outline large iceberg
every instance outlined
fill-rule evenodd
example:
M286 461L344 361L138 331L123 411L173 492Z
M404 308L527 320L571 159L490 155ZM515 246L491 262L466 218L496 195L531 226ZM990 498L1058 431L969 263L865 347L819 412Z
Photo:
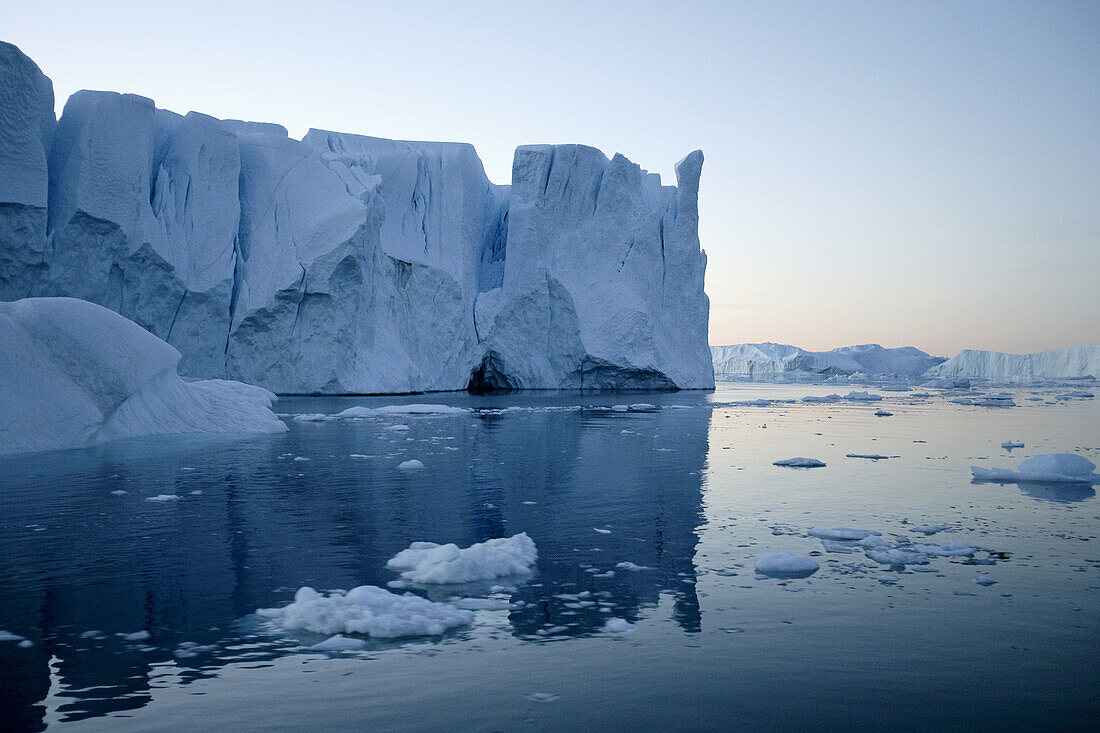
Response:
M788 345L772 343L748 343L711 347L715 374L723 377L739 379L772 379L794 374L814 375L824 377L861 373L871 376L915 377L924 373L930 368L944 361L942 357L935 357L913 347L886 348L876 344L843 347L827 351L814 352Z
M1100 379L1100 345L1089 345L1066 349L1038 352L1019 355L983 350L966 350L926 372L929 378L978 378L1000 383L1026 382L1035 380L1067 378L1075 379L1091 377Z
M0 433L0 454L82 447L124 437L184 433L270 433L288 430L269 408L276 396L261 388L225 380L183 381L176 370L180 352L149 332L106 308L82 300L66 298L32 298L0 303Z
M692 152L677 167L677 186L668 186L625 158L582 146L524 146L516 151L510 187L491 184L474 149L467 144L412 142L312 130L299 142L278 125L216 119L193 112L183 116L157 108L147 97L85 90L72 95L55 126L51 81L13 45L0 47L0 299L68 295L98 303L126 317L180 350L180 373L190 377L238 379L281 393L388 393L459 389L564 388L711 388L714 376L707 342L709 303L702 287L706 258L699 245L697 199L702 153Z

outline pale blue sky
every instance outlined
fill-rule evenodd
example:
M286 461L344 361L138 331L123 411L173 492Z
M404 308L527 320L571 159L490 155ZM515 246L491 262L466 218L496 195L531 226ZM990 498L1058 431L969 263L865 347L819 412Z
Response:
M674 163L694 148L704 149L700 235L707 253L712 343L772 340L815 349L869 342L920 347L947 356L966 346L1018 352L1100 342L1100 2L492 2L478 3L416 2L64 2L7 0L0 37L20 46L53 80L60 110L66 97L80 87L141 93L168 109L282 123L298 138L311 126L388 137L473 142L494 182L507 183L516 144L581 142L623 154L672 183Z

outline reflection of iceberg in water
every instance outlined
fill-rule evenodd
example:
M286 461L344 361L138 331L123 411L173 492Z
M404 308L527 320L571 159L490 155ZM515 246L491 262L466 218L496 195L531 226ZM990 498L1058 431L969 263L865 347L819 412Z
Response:
M1016 484L1023 494L1039 499L1059 503L1070 503L1082 501L1095 496L1096 492L1090 484L1062 482L1034 482L1020 481Z
M322 589L384 584L396 576L384 569L385 561L413 541L454 542L462 546L526 530L539 547L537 571L512 597L527 604L509 613L515 634L536 640L538 630L560 626L566 635L598 632L610 615L635 620L643 606L655 606L660 595L672 595L676 623L689 632L700 628L693 567L710 410L699 408L634 414L539 410L408 420L412 430L397 434L378 420L294 426L288 434L234 443L198 443L166 450L155 441L139 441L91 450L6 459L0 478L0 628L34 640L29 650L0 643L0 729L41 729L46 701L61 720L74 720L142 707L151 699L153 666L170 666L178 683L214 676L225 663L269 659L296 647L294 640L268 636L241 622L257 608L281 605L303 584ZM412 457L422 459L426 468L413 474L395 471L397 462ZM600 607L559 597L588 592L612 611ZM116 635L148 629L151 639L127 641ZM156 494L178 494L181 501L162 503L143 501ZM614 567L622 561L649 569L632 571ZM350 460L351 453L375 456L367 460Z

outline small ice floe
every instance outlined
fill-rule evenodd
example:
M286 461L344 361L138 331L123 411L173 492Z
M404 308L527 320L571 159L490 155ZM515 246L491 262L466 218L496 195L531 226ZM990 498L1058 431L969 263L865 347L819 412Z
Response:
M928 536L941 532L947 529L945 525L924 525L916 527L913 531L921 533Z
M296 462L307 462L311 460L307 457L301 456L296 456L292 459Z
M419 459L411 459L399 463L397 467L399 470L408 471L423 469L424 465Z
M628 406L628 410L632 412L651 412L658 411L656 405L648 403L635 403Z
M194 490L190 492L189 491L189 495L194 496L199 496L203 495L203 490Z
M125 641L129 641L134 642L147 640L151 638L151 633L146 630L139 630L139 631L128 633L118 633L115 635Z
M1025 443L1013 441L1009 440L1011 441L1006 441L1001 444L1002 448L1010 451L1014 449L1021 448L1025 448Z
M340 419L359 419L379 416L394 415L416 415L437 416L468 413L470 409L440 404L430 404L414 403L412 404L390 405L373 408L362 406L357 406L346 409L332 417Z
M613 617L606 620L602 628L604 631L612 633L627 633L635 630L635 625L621 618Z
M1016 407L1015 402L1010 394L1000 394L998 395L985 395L970 397L961 397L953 398L950 402L966 405L1003 408Z
M530 573L537 556L535 544L525 532L510 537L493 539L463 549L454 544L441 545L429 542L415 542L387 562L386 567L401 574L402 579L415 583L442 584L464 583Z
M719 630L729 634L734 634L745 633L745 629L738 627L723 627L719 629Z
M830 403L837 402L843 399L839 394L831 394L824 396L807 396L802 398L802 401L806 403Z
M401 423L390 425L385 427L384 430L394 432L406 432L410 430L410 425Z
M808 530L808 535L821 539L858 541L870 536L880 536L880 532L871 530L842 527L832 529L812 528Z
M998 582L991 577L983 574L979 574L973 580L973 582L979 585L986 586L990 586Z
M774 551L760 556L756 559L755 566L756 572L762 575L779 578L802 578L810 576L820 568L819 564L810 558L797 556L785 551Z
M611 530L602 528L593 528L595 532L602 534L611 534L612 532Z
M328 419L328 415L317 413L308 413L304 414L298 414L293 417L293 421L301 423L310 422L320 422Z
M105 635L102 631L98 630L88 630L83 632L79 636L79 638L84 639L99 639L104 637Z
M350 454L348 458L355 459L368 459L372 457L372 456L364 454Z
M856 543L850 541L822 539L821 542L823 548L826 552L837 553L845 553L849 554L861 549Z
M524 500L526 501L520 502L524 505L532 506L534 505L538 505L538 502L529 500Z
M257 615L288 631L302 630L325 635L351 633L380 638L393 638L417 636L439 636L449 629L473 623L474 613L443 603L439 603L411 594L398 595L375 586L360 586L347 591L333 591L326 595L305 586L298 590L292 603L280 608L257 609Z
M911 549L904 549L896 547L869 547L865 552L867 557L874 561L884 565L895 566L902 566L910 564L924 565L930 560L927 554Z
M34 642L28 639L24 639L17 643L16 647L25 649L30 648L34 646Z
M179 500L180 496L176 494L161 494L156 496L150 497L146 497L146 501L159 502L167 502Z
M358 651L367 648L368 644L365 640L357 638L344 636L340 634L337 634L317 644L312 645L310 648L317 651L332 652Z
M1092 461L1074 454L1043 454L1026 460L1020 463L1016 470L1004 469L986 469L971 465L974 482L1015 483L1078 483L1087 484L1100 483L1100 474L1095 473L1096 466Z
M558 694L541 692L537 692L529 695L528 697L536 702L547 703L558 700L560 696Z
M897 575L890 573L880 573L871 575L871 578L883 584L891 584L895 583L900 579Z
M1075 391L1056 395L1055 399L1062 400L1094 398L1095 394L1085 391Z
M0 642L20 642L26 638L24 637L5 630L0 630Z
M878 410L874 412L874 416L881 417L893 416L894 413L884 410Z
M510 609L510 604L506 601L499 599L469 598L458 598L447 601L457 608L474 611L481 610L491 611L506 610Z
M845 456L849 458L867 459L877 461L892 458L892 456L877 454L862 454L850 453Z
M874 393L863 391L851 391L843 398L852 401L878 401L882 400L882 396Z
M794 457L796 458L783 459L772 463L776 466L800 468L809 468L826 467L825 463L817 459L801 457Z
M941 545L929 544L916 544L912 546L913 550L930 556L949 557L972 556L978 549L966 542L952 542Z
M615 412L629 412L629 406L624 404L620 404L612 406L611 410Z
M109 492L111 496L115 496L118 497L126 495L128 492L124 490L119 489L117 490L113 490Z
M634 572L653 569L647 566L638 565L628 561L617 563L615 568Z

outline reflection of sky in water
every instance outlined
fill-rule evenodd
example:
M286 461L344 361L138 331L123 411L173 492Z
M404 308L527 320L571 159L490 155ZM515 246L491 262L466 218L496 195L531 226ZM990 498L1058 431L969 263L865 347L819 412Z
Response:
M0 627L34 640L30 650L0 643L4 727L34 728L44 720L119 724L100 715L130 711L142 725L190 724L200 700L212 725L230 715L247 728L249 707L293 721L338 720L352 694L363 725L400 726L402 704L422 707L421 723L513 726L531 718L548 727L575 727L556 704L534 704L526 696L547 686L590 720L650 726L689 719L789 723L858 711L869 724L886 722L873 711L887 701L934 724L927 700L973 716L999 698L1002 714L1022 714L1049 690L1091 689L1097 672L1066 672L1096 647L1097 579L1095 492L1081 487L970 485L969 464L1009 467L1036 453L1068 450L1097 459L1098 401L1026 402L1012 410L991 410L885 393L895 417L874 418L878 405L720 406L706 404L831 393L835 388L740 385L716 393L603 397L591 395L423 396L406 401L549 408L649 400L667 407L653 413L547 410L292 424L287 435L240 441L138 441L90 450L8 459L0 469ZM333 659L299 652L322 637L276 634L249 615L257 608L286 604L300 585L329 589L393 581L384 561L413 541L470 543L526 530L540 550L535 574L502 594L516 605L509 611L479 612L477 624L442 638L372 643L364 655ZM894 539L925 523L946 523L950 531L913 541L969 541L984 549L975 560L942 557L888 585L872 578L889 570L857 554L824 554L820 543L803 535L809 527L866 526ZM754 579L753 558L771 549L815 554L823 568L807 581ZM279 410L335 413L352 404L387 404L400 399L285 399ZM1097 711L1096 699L1064 697L1051 713L1068 722ZM1021 692L1017 678L970 679L1004 664L1044 680ZM812 471L776 468L771 461L797 455L821 458L829 467ZM616 637L601 630L611 616L638 623L634 633ZM297 695L305 671L324 682L306 702ZM426 464L422 471L398 472L395 465L414 456ZM878 462L844 458L850 452L899 456ZM998 446L1009 437L1028 444L1011 455ZM988 589L971 582L979 571L1000 581ZM144 628L153 633L148 641L117 637ZM158 494L177 494L178 502L145 502ZM622 561L646 567L636 572L615 567ZM404 432L383 429L399 421L412 426ZM426 591L441 601L451 588Z

